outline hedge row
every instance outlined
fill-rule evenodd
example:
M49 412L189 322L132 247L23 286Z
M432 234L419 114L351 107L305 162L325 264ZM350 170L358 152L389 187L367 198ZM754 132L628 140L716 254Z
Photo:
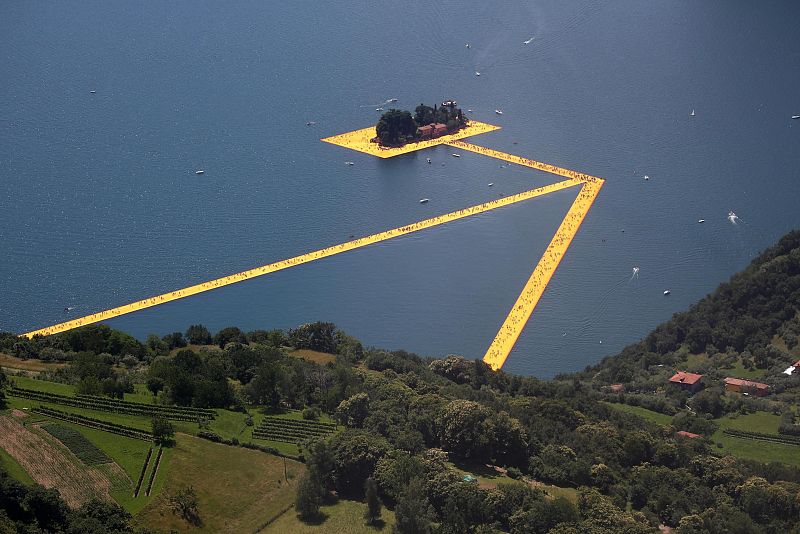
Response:
M138 497L141 487L150 459L152 455L153 448L150 447L147 454L139 476L136 484L133 496Z
M33 400L87 409L132 415L150 417L157 415L168 419L194 422L204 418L206 414L187 413L174 410L170 407L158 405L150 405L139 403L128 403L124 401L116 404L94 400L94 397L74 397L17 388L12 388L7 393L12 396Z
M148 432L140 429L134 428L80 415L50 408L43 406L31 410L38 413L54 418L100 430L136 439L140 439L146 441L152 441L152 435Z
M152 490L152 487L159 467L163 452L163 447L159 447L158 453L154 462L152 471L151 472L148 484L145 495L149 496Z
M199 437L213 442L233 446L237 446L270 454L284 457L296 460L301 460L301 457L283 453L272 447L265 446L249 442L240 442L236 439L226 439L211 431L201 431L196 435Z
M732 429L725 429L722 433L735 437L770 442L800 446L800 437L770 434Z

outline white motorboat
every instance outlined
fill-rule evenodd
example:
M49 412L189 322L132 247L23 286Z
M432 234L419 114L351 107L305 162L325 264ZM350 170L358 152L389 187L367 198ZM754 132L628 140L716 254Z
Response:
M420 204L424 204L429 202L429 200L428 198L424 198L419 201Z
M695 111L694 108L690 114L690 116L695 116Z
M456 153L452 153L452 156L458 158L460 158L460 154Z
M503 111L499 110L500 109L496 109L494 110L496 114L501 115L503 114Z
M671 294L671 291L669 290L665 290L663 293L664 296L667 296Z
M197 175L201 175L204 174L204 170L199 170L195 171L196 176Z
M701 224L705 222L705 219L699 219L697 222Z
M794 120L800 119L800 115L793 115L791 118Z

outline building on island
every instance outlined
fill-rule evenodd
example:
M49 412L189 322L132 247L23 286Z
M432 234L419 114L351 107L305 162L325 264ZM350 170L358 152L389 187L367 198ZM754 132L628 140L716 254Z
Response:
M699 391L702 387L702 375L698 374L681 371L677 371L669 380L670 383L675 384L684 390L693 393Z
M703 436L702 435L686 431L680 431L676 432L676 435L692 439L702 438Z
M767 384L730 377L724 379L726 391L734 392L744 394L754 395L760 397L766 396L768 392L769 387Z
M434 123L428 125L422 126L418 128L420 139L431 139L436 138L447 133L447 125L440 123Z

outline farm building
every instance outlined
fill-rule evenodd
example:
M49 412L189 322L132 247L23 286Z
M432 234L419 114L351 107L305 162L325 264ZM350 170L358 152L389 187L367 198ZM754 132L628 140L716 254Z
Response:
M738 393L755 395L761 397L766 396L768 392L769 387L767 384L730 377L726 377L724 381L726 391L734 392Z
M678 386L683 389L692 393L699 391L702 387L702 375L683 371L677 371L669 380L669 382Z

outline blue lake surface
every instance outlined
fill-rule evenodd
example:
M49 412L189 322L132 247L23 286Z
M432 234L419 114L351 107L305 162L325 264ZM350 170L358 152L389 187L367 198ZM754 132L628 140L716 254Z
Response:
M319 138L374 124L383 101L398 97L401 109L454 97L473 118L504 127L471 142L604 177L606 183L505 366L508 371L545 377L576 370L614 353L708 293L789 230L800 226L800 122L789 117L800 113L800 3L791 1L687 0L660 2L420 2L141 2L68 0L61 2L3 2L0 11L0 329L19 332L66 320L65 306L82 315L450 211L555 181L554 177L470 153L453 159L447 146L384 161L320 142ZM210 327L285 328L316 320L331 321L369 345L405 349L427 355L481 357L577 192L572 189L110 321L109 325L140 336L169 333L200 321ZM731 209L742 219L736 226L725 218Z

